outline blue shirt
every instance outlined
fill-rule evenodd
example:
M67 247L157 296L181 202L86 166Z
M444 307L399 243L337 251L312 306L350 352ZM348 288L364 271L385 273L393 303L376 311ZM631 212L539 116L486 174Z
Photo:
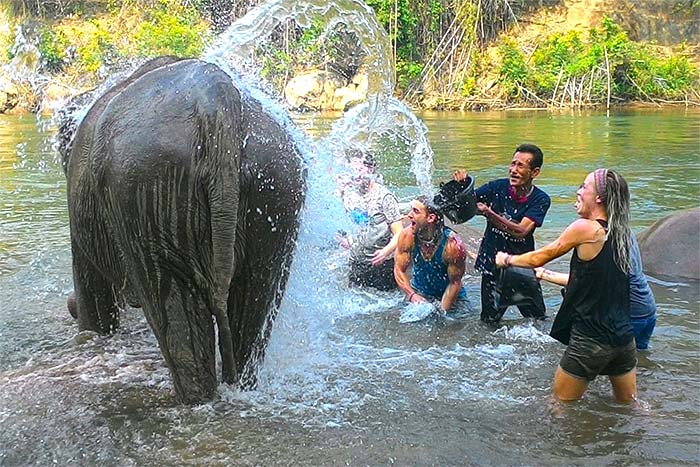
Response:
M649 286L643 271L641 256L638 244L634 235L631 235L630 255L631 269L629 275L630 303L630 318L635 319L644 319L656 315L656 307L654 295Z
M413 265L411 285L421 296L441 299L449 283L447 270L447 266L442 260L444 250L451 231L450 229L445 227L443 230L443 237L440 244L430 260L426 260L421 253L419 243L415 242L412 254ZM462 285L457 298L466 298L466 290Z
M476 190L477 201L488 204L493 211L511 221L518 223L526 217L532 220L537 227L541 226L551 203L550 197L542 190L535 186L530 194L524 202L518 203L511 198L509 191L510 184L508 179L498 179L483 185ZM522 254L535 249L534 234L534 229L525 238L517 238L499 229L488 220L475 265L476 270L485 273L492 273L495 269L495 258L496 252L501 251L512 254Z

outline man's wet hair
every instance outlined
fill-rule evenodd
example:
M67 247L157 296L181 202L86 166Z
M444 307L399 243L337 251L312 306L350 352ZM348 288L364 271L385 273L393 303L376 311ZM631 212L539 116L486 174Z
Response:
M520 145L515 148L514 154L520 152L532 154L533 157L530 163L530 167L533 171L536 168L541 168L543 161L543 153L541 149L537 146L533 144L526 143Z
M378 164L372 153L364 149L351 148L346 151L346 155L348 158L348 160L359 159L364 166L370 169L375 170L377 169Z
M429 214L435 214L438 219L439 223L444 223L444 215L438 206L434 203L433 199L425 195L421 195L415 199L426 207L426 212Z

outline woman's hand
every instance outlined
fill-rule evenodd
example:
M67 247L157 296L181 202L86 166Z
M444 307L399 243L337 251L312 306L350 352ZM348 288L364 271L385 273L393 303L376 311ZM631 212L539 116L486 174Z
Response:
M545 273L546 269L542 267L536 267L538 268L534 268L535 274L537 280L540 281L542 280Z
M507 253L503 252L497 252L495 259L496 266L500 268L505 268L511 265L510 264L511 255Z

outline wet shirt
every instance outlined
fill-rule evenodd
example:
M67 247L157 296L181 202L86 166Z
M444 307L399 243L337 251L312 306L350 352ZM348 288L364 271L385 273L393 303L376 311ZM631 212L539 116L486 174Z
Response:
M366 220L352 244L352 258L356 261L370 261L375 250L380 249L388 244L393 235L390 229L391 224L401 219L401 215L396 197L384 186L376 183L364 197L364 216Z
M656 315L656 310L655 298L644 273L639 247L636 239L633 235L631 239L630 254L631 270L629 276L630 298L630 317L634 319L642 319L649 318Z
M411 283L412 288L418 292L422 297L431 297L437 299L441 299L449 283L447 266L443 261L443 253L449 237L452 231L448 228L443 228L443 236L440 243L432 257L427 261L420 252L420 246L418 242L415 243L412 253L412 259L413 263ZM462 286L457 298L466 298L466 289Z
M476 190L477 200L490 206L493 211L511 221L518 223L526 217L532 220L537 227L541 226L551 203L550 197L542 190L535 186L530 194L524 202L517 202L510 197L509 190L510 184L508 179L498 179L483 185ZM495 269L495 256L497 251L502 251L512 254L522 254L535 249L534 230L524 238L516 238L487 222L486 227L475 265L476 270L492 274Z
M564 300L553 323L550 335L561 342L567 344L572 328L578 333L590 338L599 343L612 346L623 346L631 342L634 336L629 313L629 282L627 273L621 270L614 260L613 255L614 246L611 239L607 239L599 254L590 261L581 260L574 248L570 265L570 274Z

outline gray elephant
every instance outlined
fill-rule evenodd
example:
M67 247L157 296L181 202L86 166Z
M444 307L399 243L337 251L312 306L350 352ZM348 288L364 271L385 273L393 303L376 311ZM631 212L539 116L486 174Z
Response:
M305 169L298 149L282 126L256 101L239 93L228 75L215 65L196 60L161 58L147 63L96 101L77 128L74 140L64 136L60 143L66 169L74 284L74 309L80 329L109 334L119 326L119 308L126 302L141 305L172 375L176 395L183 403L197 403L213 398L217 385L215 341L221 356L223 382L249 385L255 382L251 362L261 358L287 279L305 193ZM70 133L70 122L62 126L62 133Z
M638 235L638 241L643 261L645 273L658 277L691 279L696 281L700 280L700 209L696 208L681 211L660 219L647 229Z

